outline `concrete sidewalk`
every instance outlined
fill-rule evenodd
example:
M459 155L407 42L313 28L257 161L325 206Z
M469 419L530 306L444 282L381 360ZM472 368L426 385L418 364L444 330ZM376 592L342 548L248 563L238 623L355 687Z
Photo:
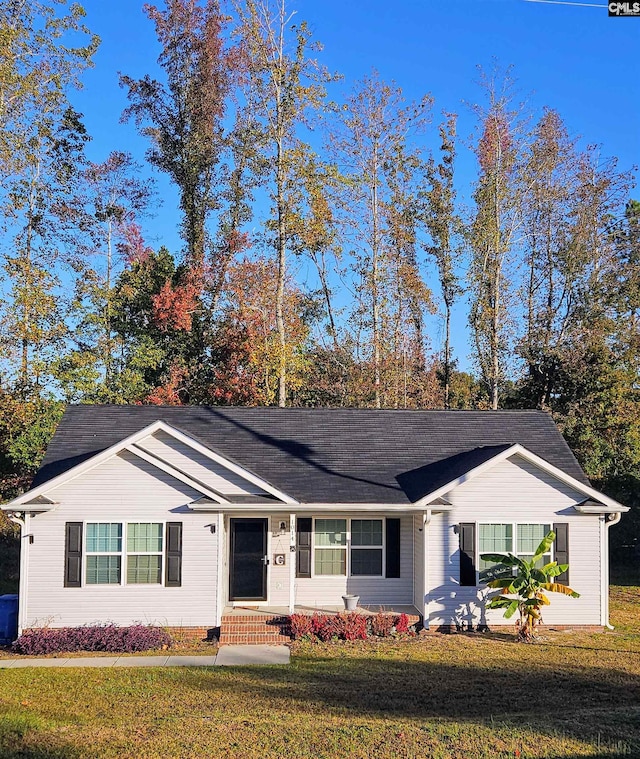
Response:
M43 667L48 668L61 667L65 668L80 667L105 668L110 667L139 667L184 666L195 667L290 664L290 650L286 646L228 645L220 648L215 656L182 656L178 655L144 656L82 657L68 657L32 659L0 659L0 668L32 668Z

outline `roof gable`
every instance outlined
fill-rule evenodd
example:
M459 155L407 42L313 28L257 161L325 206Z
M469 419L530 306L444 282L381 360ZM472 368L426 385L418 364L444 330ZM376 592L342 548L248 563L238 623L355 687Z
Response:
M613 499L597 491L590 486L583 483L518 444L514 444L497 451L493 455L477 461L476 466L460 473L450 481L442 484L424 496L419 502L425 506L441 498L446 498L450 492L487 472L503 461L521 458L533 465L537 469L548 474L552 477L573 489L576 493L595 500L599 505L598 513L629 511L628 507L623 506Z
M196 441L162 421L158 420L104 450L83 456L71 456L72 466L50 479L46 479L12 501L8 506L13 508L28 503L38 503L43 511L51 508L56 504L43 496L48 492L96 467L111 458L127 452L161 470L219 504L229 503L237 493L242 497L250 494L292 504L294 500L254 475L206 448ZM200 461L190 462L198 465L199 469L192 466L185 471L184 462L189 460L188 450L198 454ZM229 485L228 493L221 493L215 488L221 485ZM202 463L203 458L212 461L212 467L208 470ZM178 450L168 445L167 440L178 444ZM167 455L167 451L178 454L172 457ZM162 435L164 440L157 440L157 435ZM152 445L151 441L156 441L158 445Z

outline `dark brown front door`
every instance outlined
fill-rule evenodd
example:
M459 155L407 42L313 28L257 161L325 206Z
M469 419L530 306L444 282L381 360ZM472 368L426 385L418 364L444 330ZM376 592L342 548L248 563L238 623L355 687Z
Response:
M230 601L262 601L267 600L267 519L238 519L232 518L230 522Z

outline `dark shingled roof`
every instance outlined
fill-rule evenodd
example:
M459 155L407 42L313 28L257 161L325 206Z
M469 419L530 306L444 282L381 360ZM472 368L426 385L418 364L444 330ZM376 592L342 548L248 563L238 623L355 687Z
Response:
M518 443L586 485L588 480L549 415L539 411L412 411L398 410L217 407L101 406L69 406L50 444L42 466L33 481L34 488L160 419L257 475L300 502L371 503L401 504L415 501L499 453L512 443Z

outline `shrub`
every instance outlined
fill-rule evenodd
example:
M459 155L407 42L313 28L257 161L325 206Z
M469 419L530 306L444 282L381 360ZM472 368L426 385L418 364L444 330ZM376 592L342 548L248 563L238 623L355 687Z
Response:
M289 618L289 627L291 636L295 641L305 637L310 637L313 633L313 621L311 616L303 614L292 614Z
M341 637L345 640L362 640L368 638L367 627L367 616L355 612L337 615L340 620L341 628Z
M117 653L129 653L170 647L172 641L170 636L161 628L151 626L137 625L126 627L119 627L113 624L58 629L48 628L29 630L21 635L13 644L13 652L26 655L40 655L53 653L85 651L90 652L99 651Z
M380 612L371 617L371 631L374 636L381 637L387 637L391 635L396 620L396 616L382 612Z
M321 614L315 613L312 617L312 634L320 640L325 641L331 640L335 637L340 637L340 630L341 626L340 622L336 620L336 615Z
M409 633L409 627L408 623L409 619L407 613L401 613L395 620L395 629L397 633Z

